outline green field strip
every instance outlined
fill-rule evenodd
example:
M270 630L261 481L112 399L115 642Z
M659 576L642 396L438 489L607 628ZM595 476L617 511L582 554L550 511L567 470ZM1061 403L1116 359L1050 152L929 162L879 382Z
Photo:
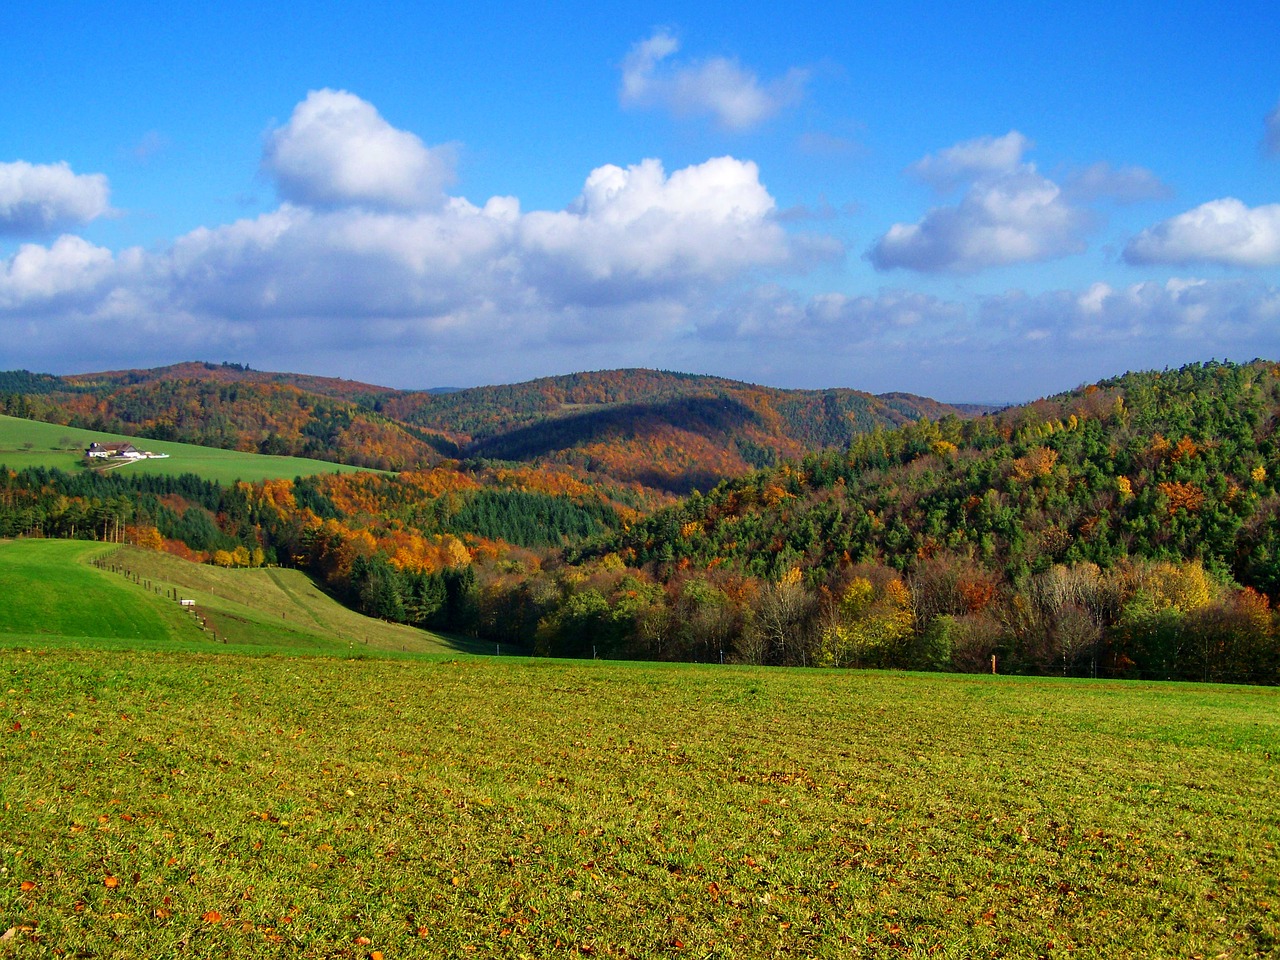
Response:
M255 454L169 441L154 440L16 418L0 415L0 465L14 470L32 467L43 467L72 472L85 468L84 450L93 442L128 441L142 451L168 454L167 458L95 464L98 469L108 468L124 475L138 474L167 475L195 474L206 480L230 483L239 480L251 482L269 479L287 479L324 473L357 472L362 468L312 459Z

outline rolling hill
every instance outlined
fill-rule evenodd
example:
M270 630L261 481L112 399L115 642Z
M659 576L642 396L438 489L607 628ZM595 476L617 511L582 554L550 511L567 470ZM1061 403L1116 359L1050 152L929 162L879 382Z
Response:
M486 409L523 425L493 428L467 442L492 458L391 475L332 474L221 487L186 477L168 480L22 472L0 476L0 534L129 539L229 566L289 565L305 569L345 604L384 619L465 633L556 655L963 669L1137 677L1272 682L1280 678L1280 485L1280 365L1259 361L1133 373L992 415L967 419L951 414L857 434L851 442L736 477L720 442L752 443L753 429L782 431L786 402L823 405L831 415L807 426L820 439L822 424L857 420L835 397L758 394L698 378L640 372L654 399L632 402L630 377L606 375L539 383L546 396L535 404L532 384ZM626 472L650 489L706 482L707 491L652 511L653 500L604 481ZM478 415L489 401L450 394L436 398Z
M677 626L699 605L679 599L690 583L714 590L716 615L686 656L720 648L771 661L982 667L994 654L1012 669L1151 677L1278 681L1280 650L1273 607L1280 593L1280 365L1257 360L1249 364L1212 363L1126 375L980 419L928 421L860 437L845 451L820 453L736 480L649 516L577 553L585 572L611 564L660 583L659 605ZM640 647L672 649L672 628L650 628ZM619 587L601 579L595 590L613 605L624 601ZM646 631L626 627L616 634L623 645L643 639ZM596 620L621 625L601 610Z
M205 480L229 483L239 480L247 482L308 476L323 473L352 473L364 468L313 459L248 453L173 441L148 439L137 443L140 449L165 455L161 458L99 465L99 469L118 470L128 476L170 476L193 474ZM13 470L37 467L75 473L85 467L84 453L89 444L136 439L120 434L0 415L0 465Z
M345 656L380 652L436 654L478 649L475 644L455 641L434 633L364 617L334 601L299 571L278 569L230 570L189 562L158 552L82 540L0 540L0 596L0 646L93 646L117 649L180 650L209 653L312 653ZM179 598L196 602L191 610L177 604Z
M574 374L517 384L450 391L403 391L338 379L255 371L233 364L186 363L163 368L54 377L17 371L0 374L0 410L12 415L138 436L262 453L295 455L390 470L431 467L443 458L496 460L567 466L585 475L677 495L820 449L845 446L858 434L918 420L977 412L906 394L873 395L853 390L782 390L706 376L633 369Z

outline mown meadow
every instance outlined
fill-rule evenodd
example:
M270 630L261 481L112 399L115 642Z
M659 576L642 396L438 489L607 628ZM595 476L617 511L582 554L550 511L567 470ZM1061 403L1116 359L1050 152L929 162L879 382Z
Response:
M347 657L388 651L408 656L494 648L364 617L336 602L299 571L278 569L227 569L188 562L159 552L89 541L32 539L0 541L0 649L34 644L43 649L61 647L289 655L308 653ZM190 610L178 605L179 598L195 602Z
M128 441L139 449L169 456L165 458L94 464L97 469L118 469L133 475L174 476L191 473L205 480L230 483L240 480L248 482L329 473L355 473L364 468L305 458L257 454L171 441L135 437L0 415L0 464L14 470L37 467L73 472L83 468L85 450L91 442Z
M1014 957L1274 956L1280 949L1280 762L1280 693L1255 687L440 656L411 659L260 656L179 650L48 649L36 641L0 652L0 956L357 957L834 957L867 956Z

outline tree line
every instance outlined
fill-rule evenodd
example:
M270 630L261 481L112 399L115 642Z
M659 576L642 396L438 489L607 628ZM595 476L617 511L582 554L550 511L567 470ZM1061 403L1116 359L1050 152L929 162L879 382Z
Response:
M549 655L627 657L821 666L991 670L1093 676L1276 683L1278 664L1274 603L1280 594L1279 367L1259 363L1199 365L1117 378L998 414L966 420L951 416L863 434L847 446L729 480L650 514L566 472L477 462L387 476L369 473L221 486L199 480L0 471L0 535L119 536L226 565L277 563L302 567L357 609L390 620L457 630Z

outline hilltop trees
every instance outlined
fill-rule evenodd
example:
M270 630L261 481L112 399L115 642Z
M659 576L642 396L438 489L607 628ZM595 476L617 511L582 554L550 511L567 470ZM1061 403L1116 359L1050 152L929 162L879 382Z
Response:
M997 669L1063 675L1268 682L1280 680L1280 643L1273 606L1280 598L1280 366L1256 361L1129 375L970 421L951 415L858 435L845 449L823 451L719 483L647 515L636 489L590 482L590 471L474 461L388 476L371 473L220 486L196 480L0 471L0 535L129 537L227 566L277 562L303 567L350 605L377 617L471 633L550 654L853 667L977 670ZM706 416L765 416L740 397L750 413L705 409ZM524 435L522 443L555 439L557 426Z

